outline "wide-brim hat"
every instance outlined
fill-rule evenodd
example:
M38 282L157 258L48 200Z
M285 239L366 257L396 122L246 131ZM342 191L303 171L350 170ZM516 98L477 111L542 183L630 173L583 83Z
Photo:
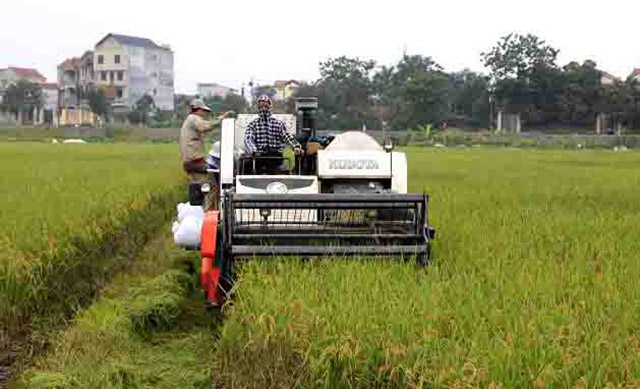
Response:
M202 99L194 99L191 103L192 110L193 109L202 109L210 112L213 110L206 105Z

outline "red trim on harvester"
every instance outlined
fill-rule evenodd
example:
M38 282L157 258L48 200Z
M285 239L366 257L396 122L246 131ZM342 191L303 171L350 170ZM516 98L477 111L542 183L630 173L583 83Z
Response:
M219 216L219 211L208 211L205 215L201 233L201 253L202 257L201 280L202 289L205 291L207 299L214 303L219 303L219 292L218 288L220 276L220 268L215 266L217 235L217 231Z

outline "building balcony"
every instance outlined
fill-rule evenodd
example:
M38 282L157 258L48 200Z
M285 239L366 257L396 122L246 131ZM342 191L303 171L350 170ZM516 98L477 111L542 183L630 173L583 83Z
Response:
M95 67L94 71L95 73L99 73L101 71L125 71L129 70L129 66L126 64L96 64Z

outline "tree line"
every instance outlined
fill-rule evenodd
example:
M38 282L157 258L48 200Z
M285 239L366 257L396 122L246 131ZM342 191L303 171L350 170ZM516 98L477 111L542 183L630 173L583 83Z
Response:
M629 129L640 128L640 90L635 80L612 80L611 84L602 82L604 73L592 59L580 63L573 61L563 66L557 64L558 50L534 35L509 34L498 41L494 47L481 54L482 63L490 72L482 73L467 69L456 72L447 72L430 56L405 54L394 66L380 66L374 61L344 56L320 62L318 80L297 90L294 97L315 96L320 101L317 117L319 127L329 129L358 129L364 126L370 129L406 130L428 125L438 128L447 125L475 128L494 128L496 111L520 114L523 122L528 128L568 126L593 129L599 113L607 114L613 123L620 123Z
M486 52L481 53L481 60L488 73L478 72L467 69L449 73L431 56L405 54L395 65L379 65L376 61L344 56L326 59L319 64L319 78L312 83L302 85L292 97L318 97L317 126L329 130L359 129L365 126L369 129L403 130L430 127L438 128L450 125L465 128L495 128L496 112L519 113L525 127L575 127L594 129L598 114L607 114L612 125L620 124L629 129L640 129L640 88L634 79L613 80L609 83L602 83L604 73L593 60L576 61L560 66L557 62L558 50L533 34L522 35L513 33L503 37ZM151 96L145 96L132 106L128 117L131 122L148 124L170 119L174 122L183 119L188 113L188 97L176 94L174 112L170 118L156 108ZM26 112L42 105L42 89L37 85L22 81L5 90L0 109L16 113L20 111ZM255 101L259 93L274 92L269 86L252 90L254 99L248 102L244 97L235 94L205 99L215 112L233 110L239 113L257 111ZM103 91L95 88L82 93L93 113L104 116L109 114L109 102ZM276 103L276 111L293 113L294 99Z

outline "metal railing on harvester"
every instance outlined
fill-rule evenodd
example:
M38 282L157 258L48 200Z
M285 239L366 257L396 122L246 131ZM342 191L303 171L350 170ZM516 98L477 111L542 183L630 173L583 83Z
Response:
M394 255L417 256L422 264L428 259L430 242L435 232L427 225L427 207L428 197L423 194L242 194L229 193L226 203L224 219L229 253L234 257L274 255L296 255L305 256L336 255L389 256Z

